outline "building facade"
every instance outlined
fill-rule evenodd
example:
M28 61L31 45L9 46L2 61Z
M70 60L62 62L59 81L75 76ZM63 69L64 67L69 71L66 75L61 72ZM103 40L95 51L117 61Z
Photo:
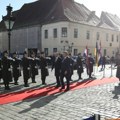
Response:
M120 47L120 29L119 31L120 25L120 19L115 15L110 14L102 11L101 18L99 18L96 16L94 11L91 11L84 6L73 1L75 0L39 0L39 1L27 4L24 5L20 10L13 12L13 15L15 15L16 19L14 27L12 31L11 38L11 50L12 52L17 51L21 53L26 49L34 49L42 51L44 51L46 55L50 55L57 51L61 52L65 50L67 50L73 54L71 55L76 55L79 53L83 53L87 45L88 48L90 53L94 54L94 50L96 46L96 42L101 45L102 55L114 56L118 51ZM2 51L8 49L8 39L7 32L4 25L3 21L1 21L0 26L0 50Z

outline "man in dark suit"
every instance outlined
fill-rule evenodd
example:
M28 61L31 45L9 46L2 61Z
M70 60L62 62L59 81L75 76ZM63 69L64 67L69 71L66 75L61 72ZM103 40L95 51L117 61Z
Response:
M60 78L61 68L61 64L62 60L59 53L57 51L55 54L55 58L52 65L52 71L54 67L55 69L56 83L57 83L56 88L60 87Z
M19 78L21 74L19 73L21 72L20 68L20 64L21 60L17 58L17 53L15 51L13 54L13 59L12 64L13 68L13 72L14 84L17 85L18 85L18 78Z
M69 87L70 81L70 69L71 71L70 64L70 59L67 51L63 52L63 57L64 57L62 61L61 68L61 78L60 76L61 80L61 85L62 85L61 89L64 89L65 88L64 79L63 81L64 77L65 77L67 81L67 87L65 91L67 91L71 88Z
M8 52L6 51L3 52L2 63L2 75L5 87L5 90L10 90L9 83L12 79L11 68L11 63L9 59L8 58Z

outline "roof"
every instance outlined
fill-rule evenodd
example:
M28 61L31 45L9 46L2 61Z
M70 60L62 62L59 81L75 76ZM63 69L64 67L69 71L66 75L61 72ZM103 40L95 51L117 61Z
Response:
M13 15L15 15L16 19L14 26L14 28L20 28L22 27L34 25L41 24L53 23L59 21L70 21L85 24L95 26L97 26L110 29L116 28L117 24L119 24L120 26L120 20L117 16L114 21L114 19L113 15L106 14L102 13L101 18L99 18L95 15L95 11L91 11L82 4L80 4L73 1L75 0L38 0L38 1L26 4L23 5L20 10L13 12ZM0 31L3 30L5 30L5 27L3 22L1 22L0 25ZM111 22L112 21L114 22Z
M103 23L105 23L116 30L120 30L120 18L116 15L110 14L112 13L102 12L101 14L101 18L100 18Z

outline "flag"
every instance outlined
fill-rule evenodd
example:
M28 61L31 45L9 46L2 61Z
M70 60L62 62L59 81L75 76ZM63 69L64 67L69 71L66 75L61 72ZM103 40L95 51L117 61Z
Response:
M98 43L96 41L96 46L94 52L96 64L97 67L98 65Z
M86 48L85 48L83 56L86 57L88 57L88 47L86 45Z

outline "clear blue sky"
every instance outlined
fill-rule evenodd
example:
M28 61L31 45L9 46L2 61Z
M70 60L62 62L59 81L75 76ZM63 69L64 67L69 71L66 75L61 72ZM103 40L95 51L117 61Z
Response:
M102 10L103 11L108 12L114 14L115 14L120 17L120 0L74 0L80 3L85 5L86 7L92 11L96 11L96 15L99 16L100 16ZM0 22L2 18L2 15L6 15L7 11L6 13L6 5L7 7L10 3L13 8L13 10L17 10L21 8L23 4L36 1L37 0L0 0Z

